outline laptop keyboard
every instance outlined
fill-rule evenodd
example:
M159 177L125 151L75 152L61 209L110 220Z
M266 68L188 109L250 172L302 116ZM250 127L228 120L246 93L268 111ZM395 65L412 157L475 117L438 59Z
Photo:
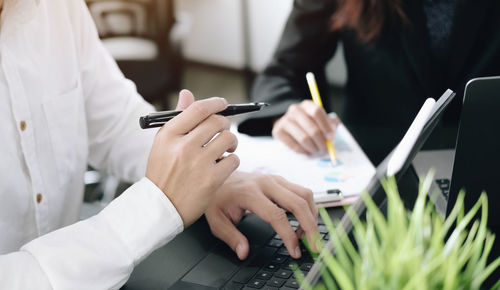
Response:
M225 290L252 290L256 289L271 290L284 290L299 289L299 284L295 278L292 269L295 263L301 270L306 275L312 267L314 262L308 251L302 243L299 244L302 251L302 257L297 260L292 258L286 249L280 237L276 234L262 247L254 250L249 260L230 280L224 287ZM321 223L317 225L321 236L325 241L329 240L328 230L324 224ZM298 222L292 219L290 222L295 231L298 226Z
M445 198L445 200L448 200L449 193L450 189L450 185L451 183L450 179L436 179L435 181L442 193Z

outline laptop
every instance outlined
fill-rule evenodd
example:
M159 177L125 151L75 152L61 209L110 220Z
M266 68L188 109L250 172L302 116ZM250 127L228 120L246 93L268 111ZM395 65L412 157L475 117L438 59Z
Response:
M448 199L452 205L456 200L458 191L463 188L467 190L467 204L471 205L477 199L483 190L489 193L490 204L496 204L498 195L493 183L496 177L494 173L496 166L500 161L496 152L500 146L500 138L496 137L495 132L500 121L498 114L500 110L500 102L496 98L500 91L500 77L485 77L473 79L467 83L463 102L464 106L462 112L459 131L456 141L456 148L424 151L419 152L412 163L421 179L432 167L435 171L435 181L430 191L441 193L434 199L439 211L446 215ZM498 227L494 222L500 219L490 215L490 225ZM459 153L455 156L456 149ZM452 174L454 182L452 184Z
M206 221L201 220L167 245L154 253L138 266L123 289L212 289L243 290L260 289L273 290L280 289L285 290L298 289L300 284L295 280L291 267L296 263L304 273L309 272L308 279L313 282L318 277L314 262L306 249L302 246L302 258L294 261L289 255L280 238L269 225L254 215L249 215L239 225L240 231L246 235L250 244L250 256L244 261L239 261L236 256L229 247L209 234ZM381 208L385 206L385 195L379 182L380 178L387 176L388 170L395 174L399 184L408 179L406 183L413 188L407 192L415 192L414 196L406 196L402 198L409 203L406 205L410 208L417 195L418 178L415 173L408 170L414 157L436 125L442 113L456 94L448 89L424 114L417 115L418 122L414 121L402 141L377 168L376 173L366 189ZM350 219L342 218L343 210L339 208L330 212L337 215L347 231L351 230ZM318 228L323 240L329 241L328 230L320 220ZM352 205L360 216L364 215L365 209L362 201ZM298 222L290 216L291 227L297 228Z
M482 78L475 78L468 82L465 89L462 112L458 130L456 148L447 209L447 214L449 214L460 190L465 188L465 206L466 210L470 209L478 199L483 191L487 192L489 209L488 216L488 227L492 233L496 234L495 244L490 255L490 260L500 255L500 211L495 209L500 203L499 169L500 165L500 137L499 133L500 119L500 77L486 77ZM498 269L491 277L500 276L500 270Z
M454 204L457 198L458 193L462 188L466 190L465 204L468 209L476 202L483 191L487 191L490 208L494 208L500 201L500 189L498 184L500 160L500 136L498 135L500 123L500 77L473 78L466 86L463 107L460 121L453 167L448 204ZM490 210L488 224L492 228L498 229L500 225L500 211ZM447 213L451 212L451 206L447 206Z

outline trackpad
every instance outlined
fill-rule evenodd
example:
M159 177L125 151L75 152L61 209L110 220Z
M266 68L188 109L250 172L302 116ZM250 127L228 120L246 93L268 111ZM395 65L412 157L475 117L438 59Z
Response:
M214 252L209 254L186 275L181 280L184 282L192 283L209 287L219 288L222 287L227 280L239 267L241 263L234 252L228 247L226 245L220 244Z

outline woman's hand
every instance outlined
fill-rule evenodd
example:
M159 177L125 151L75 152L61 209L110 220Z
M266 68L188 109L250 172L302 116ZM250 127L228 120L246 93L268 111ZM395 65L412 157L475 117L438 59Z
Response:
M337 118L328 116L323 108L316 105L312 100L305 100L300 103L291 105L284 116L277 120L274 124L272 132L273 137L281 141L296 152L308 155L327 152L325 140L329 140L333 141L335 129L341 121Z
M146 177L162 190L176 208L182 219L185 227L191 224L202 215L212 200L215 192L233 172L239 165L239 158L233 154L222 157L227 152L234 152L237 146L237 140L234 134L229 132L230 124L228 118L214 114L227 108L227 100L220 98L212 98L194 102L194 96L188 90L183 90L180 94L177 109L185 109L183 112L164 125L157 133L150 153L146 173Z
M298 238L305 234L312 246L318 234L317 227L318 210L313 200L313 195L311 191L298 185L289 182L279 176L256 174L240 172L234 172L219 189L215 199L206 212L206 217L210 226L212 233L231 247L237 254L240 260L248 257L249 249L248 239L235 227L248 210L254 213L272 226L275 231L279 234L291 256L299 259L301 255ZM290 211L301 224L295 233L286 215L286 211Z

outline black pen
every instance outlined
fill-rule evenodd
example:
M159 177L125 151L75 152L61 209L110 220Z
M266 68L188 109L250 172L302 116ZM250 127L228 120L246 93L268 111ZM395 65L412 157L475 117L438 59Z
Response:
M142 129L153 128L162 126L173 118L181 113L183 111L161 111L159 112L155 112L145 116L140 117L139 122ZM258 111L262 108L269 105L266 103L259 102L261 103L230 104L228 105L226 109L217 113L219 115L226 116L230 116L249 112Z

